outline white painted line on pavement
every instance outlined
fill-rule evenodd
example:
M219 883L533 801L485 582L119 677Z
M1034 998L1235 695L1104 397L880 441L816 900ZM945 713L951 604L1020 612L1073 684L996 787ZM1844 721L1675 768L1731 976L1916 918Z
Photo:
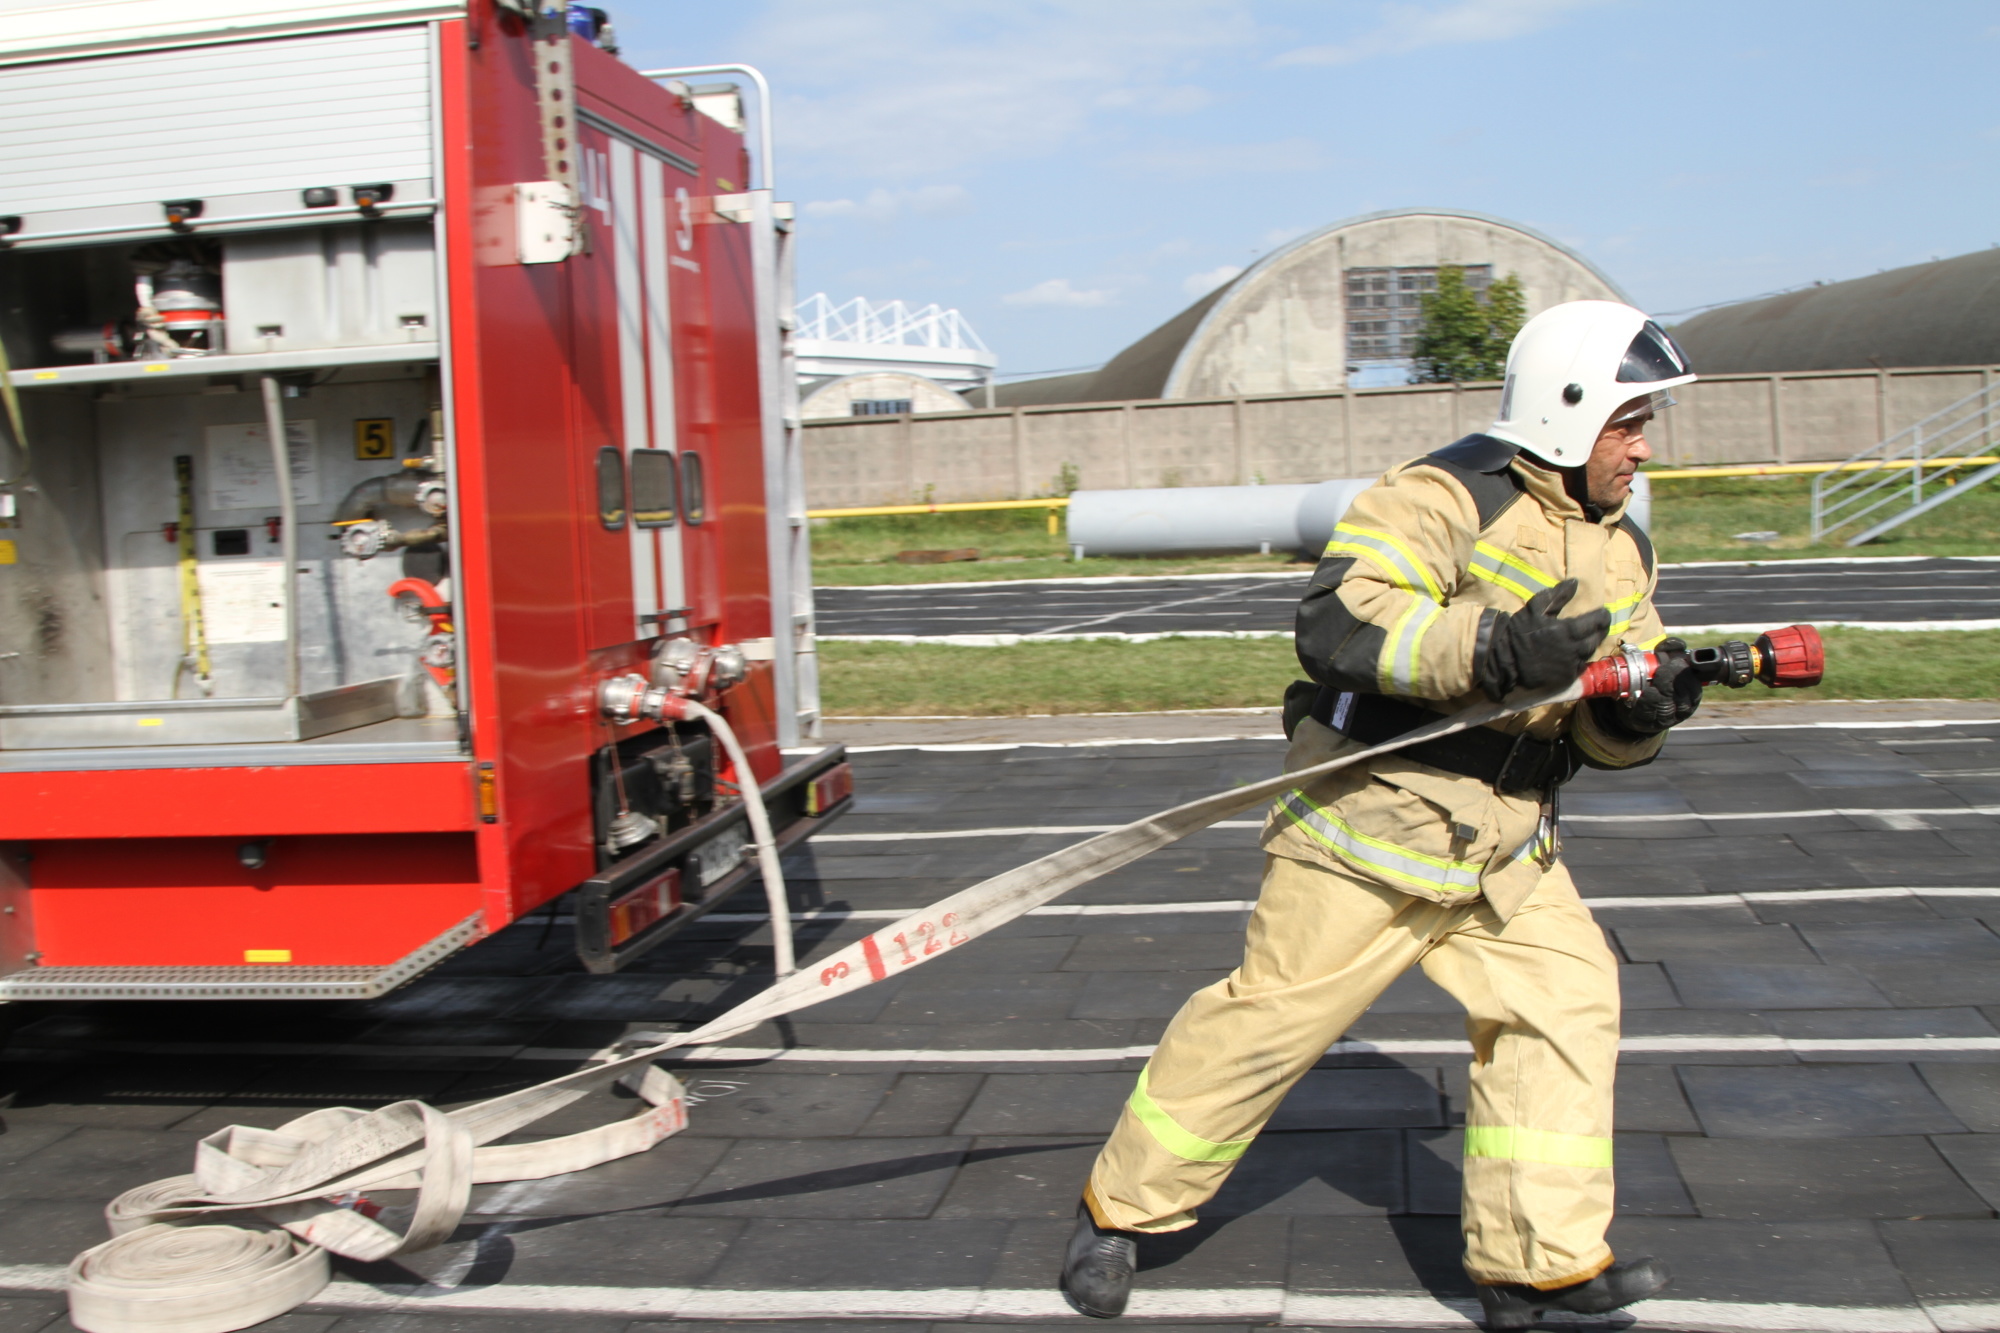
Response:
M974 648L1012 647L1023 644L1098 641L1111 641L1140 644L1169 639L1291 639L1295 631L1288 629L1254 630L1184 630L1145 632L947 634L933 635L903 634L816 634L818 642L886 643ZM2000 629L2000 619L1890 621L1817 619L1812 622L1817 628L1845 628L1870 631L1910 632L1982 631ZM1760 635L1775 627L1769 623L1668 626L1671 632L1679 637L1721 635Z
M846 745L848 754L898 751L953 752L1001 751L1028 748L1074 749L1125 746L1151 746L1253 741L1286 742L1283 734L1260 733L1178 738L1100 738L1072 741L991 742L931 742L863 745Z
M838 1319L914 1320L1072 1318L1072 1313L1054 1288L978 1288L732 1290L716 1288L502 1284L476 1287L379 1286L337 1279L306 1303L308 1307L415 1314L435 1310L723 1320ZM1127 1319L1201 1319L1273 1321L1292 1326L1399 1328L1467 1328L1477 1322L1477 1302L1418 1293L1298 1293L1275 1287L1149 1290L1142 1281L1128 1310ZM1672 1299L1637 1302L1628 1312L1645 1326L1709 1333L1948 1333L2000 1328L2000 1301L1931 1306L1833 1306ZM53 1293L64 1288L66 1269L53 1265L0 1266L0 1289ZM1546 1320L1560 1326L1605 1323L1600 1317Z

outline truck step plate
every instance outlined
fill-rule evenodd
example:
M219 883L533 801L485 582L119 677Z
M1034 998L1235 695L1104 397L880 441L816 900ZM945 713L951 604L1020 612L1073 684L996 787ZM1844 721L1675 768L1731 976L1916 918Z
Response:
M392 964L357 966L261 965L182 967L58 966L35 968L0 978L0 1001L163 999L368 999L378 997L418 976L480 935L481 916L475 913L426 945Z

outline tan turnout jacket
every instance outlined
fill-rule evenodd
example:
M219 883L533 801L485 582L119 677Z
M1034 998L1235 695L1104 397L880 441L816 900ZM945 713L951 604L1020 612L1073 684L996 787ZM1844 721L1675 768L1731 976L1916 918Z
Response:
M1607 607L1613 622L1596 656L1614 655L1623 642L1650 648L1666 634L1652 603L1656 576L1650 543L1618 506L1596 522L1564 489L1561 475L1535 465L1486 437L1478 436L1394 469L1356 499L1337 527L1299 611L1298 655L1309 674L1326 688L1401 697L1447 714L1487 700L1474 679L1474 656L1483 618L1516 611L1535 593L1573 576L1580 586L1565 616ZM1551 836L1535 794L1501 795L1486 783L1392 754L1293 791L1274 806L1262 838L1267 851L1297 860L1339 866L1394 889L1440 902L1464 902L1482 893L1504 921L1536 885ZM1588 705L1552 705L1491 724L1496 730L1548 740L1566 733L1590 767L1620 768L1645 763L1659 751L1662 737L1631 739L1607 729ZM1286 761L1288 769L1304 768L1360 746L1309 717L1300 723Z

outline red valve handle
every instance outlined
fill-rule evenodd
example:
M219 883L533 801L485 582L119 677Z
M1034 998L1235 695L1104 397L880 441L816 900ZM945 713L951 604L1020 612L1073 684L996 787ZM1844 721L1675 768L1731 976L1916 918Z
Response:
M1754 677L1771 688L1804 688L1820 683L1824 670L1824 645L1815 628L1809 625L1792 625L1761 634L1751 648ZM1583 697L1629 697L1636 694L1657 668L1658 658L1654 652L1633 652L1595 661L1586 666L1581 677Z

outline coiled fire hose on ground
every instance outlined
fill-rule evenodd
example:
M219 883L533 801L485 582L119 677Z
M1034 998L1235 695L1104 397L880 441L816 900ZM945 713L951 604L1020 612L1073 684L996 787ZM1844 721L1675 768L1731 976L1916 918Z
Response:
M1634 650L1591 664L1581 679L1560 689L1475 706L1377 746L1187 803L1077 843L965 889L866 936L697 1029L640 1051L448 1113L412 1100L368 1112L342 1107L314 1111L273 1131L233 1125L201 1140L192 1173L127 1191L106 1208L113 1238L79 1255L69 1267L71 1321L86 1333L230 1333L310 1301L330 1279L330 1254L365 1262L430 1248L453 1234L474 1184L552 1177L643 1151L686 1125L680 1084L653 1062L674 1048L713 1042L940 957L1044 903L1210 825L1352 764L1548 704L1637 693L1655 665L1653 655ZM1777 687L1817 683L1821 660L1818 635L1797 625L1743 644L1692 652L1704 681L1740 685L1755 677ZM581 1133L530 1143L499 1145L496 1141L614 1081L627 1086L645 1105L638 1115ZM415 1209L402 1233L376 1220L364 1191L416 1189Z

